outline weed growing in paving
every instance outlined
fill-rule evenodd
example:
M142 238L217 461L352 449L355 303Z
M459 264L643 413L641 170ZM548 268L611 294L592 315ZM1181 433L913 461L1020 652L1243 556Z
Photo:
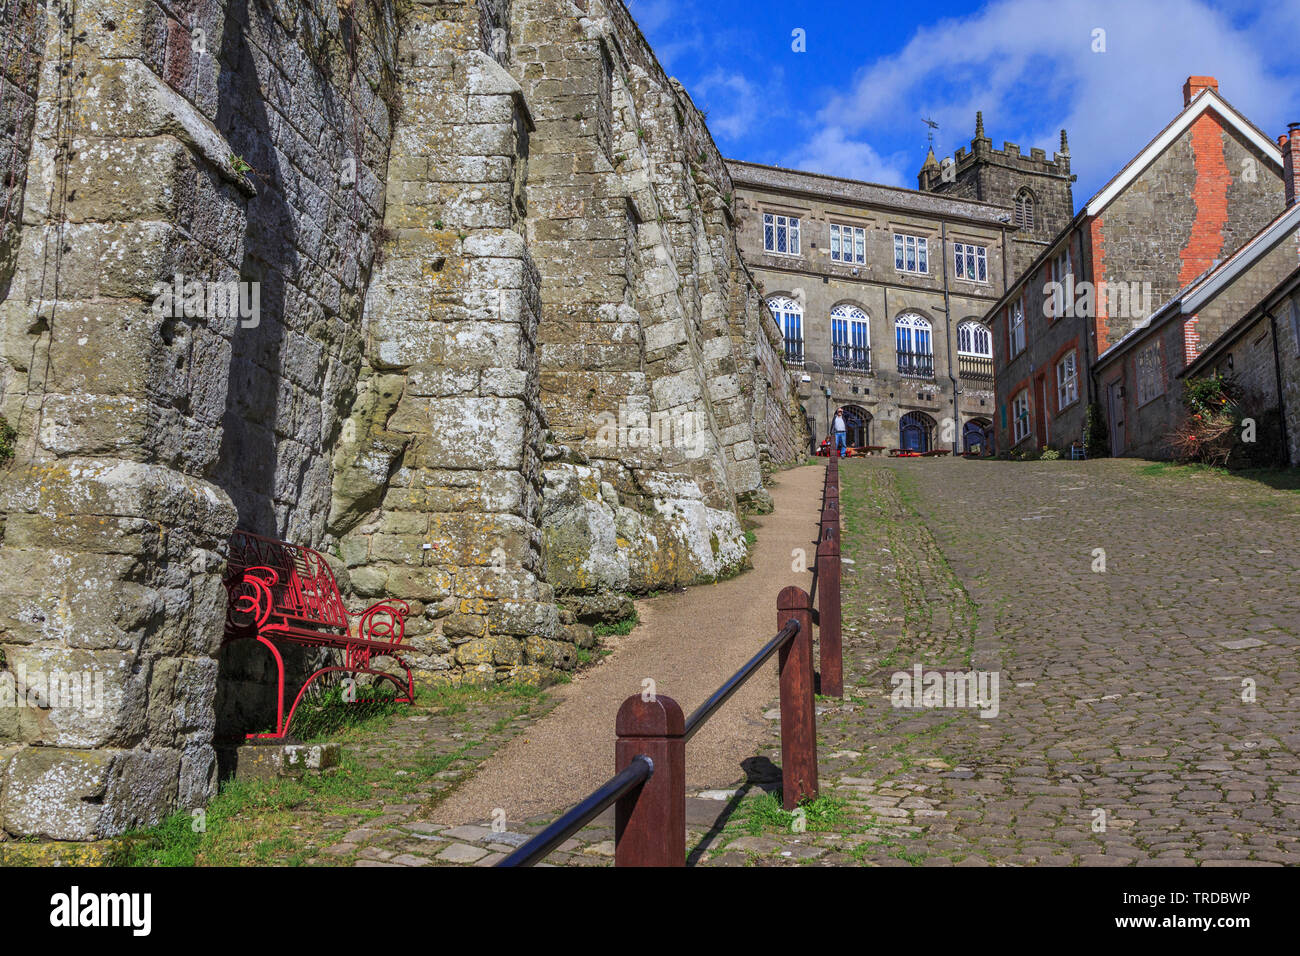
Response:
M804 830L811 832L831 832L843 829L849 819L847 801L825 794L814 799L802 801L799 805L800 817L793 811L784 810L780 800L774 793L766 793L742 801L727 825L727 829L756 836L766 832L797 833L796 822L802 818Z
M1194 478L1208 479L1217 478L1229 483L1236 481L1255 482L1279 490L1300 491L1300 468L1253 468L1235 469L1198 463L1183 464L1163 461L1140 466L1136 472L1144 477L1189 479Z

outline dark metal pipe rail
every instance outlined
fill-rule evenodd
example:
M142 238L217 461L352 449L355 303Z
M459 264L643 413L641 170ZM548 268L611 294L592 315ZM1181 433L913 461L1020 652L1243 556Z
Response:
M621 771L534 837L496 864L497 867L530 867L539 862L554 849L576 833L625 794L645 783L654 774L654 762L646 755L638 755Z
M699 730L712 714L722 706L767 660L798 635L800 628L798 619L792 619L752 658L716 690L713 694L686 719L684 737L687 741Z

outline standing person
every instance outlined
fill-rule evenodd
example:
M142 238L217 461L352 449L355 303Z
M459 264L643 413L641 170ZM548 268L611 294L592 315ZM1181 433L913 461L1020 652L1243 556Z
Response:
M842 408L837 408L834 419L833 428L835 439L835 446L841 458L845 456L847 448L846 435L847 428Z

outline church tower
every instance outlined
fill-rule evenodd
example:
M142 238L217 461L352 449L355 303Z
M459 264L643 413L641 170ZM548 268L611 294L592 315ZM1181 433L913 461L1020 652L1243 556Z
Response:
M930 150L918 175L919 190L1006 206L1018 229L1012 239L1011 269L1013 277L1020 275L1074 216L1072 184L1076 178L1070 171L1070 154L1065 129L1060 132L1060 148L1049 161L1043 149L1033 148L1028 156L1021 154L1018 144L1005 142L1000 150L993 148L984 131L982 112L977 112L975 134L969 149L959 148L954 156L938 162Z

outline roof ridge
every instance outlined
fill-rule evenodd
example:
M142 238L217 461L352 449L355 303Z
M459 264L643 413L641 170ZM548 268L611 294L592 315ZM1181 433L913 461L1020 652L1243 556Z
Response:
M886 184L800 169L778 166L751 161L724 157L724 161L729 164L737 164L803 176L807 176L904 193L917 196L924 196L1004 211L1008 211L1012 207L964 197L954 197L944 194Z

